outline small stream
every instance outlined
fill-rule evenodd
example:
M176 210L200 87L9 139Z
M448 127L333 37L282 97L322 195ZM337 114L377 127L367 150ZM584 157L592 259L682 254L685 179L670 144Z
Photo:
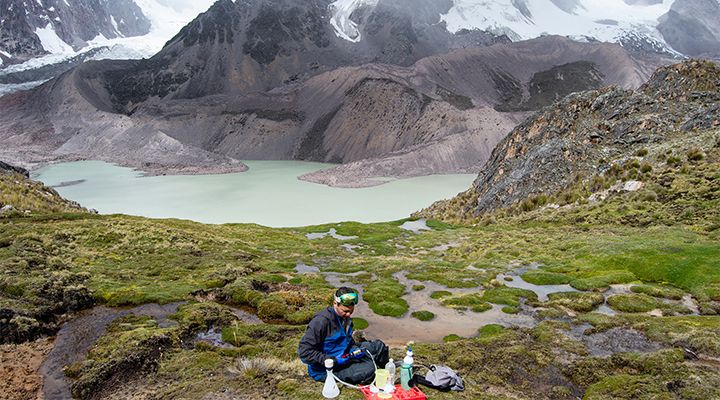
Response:
M506 286L513 288L517 288L529 290L534 292L537 294L540 301L545 302L549 300L548 295L553 293L570 292L577 292L579 291L568 284L548 285L538 285L527 282L518 274L499 274L496 279L501 282Z
M75 363L84 360L88 351L105 332L109 324L118 318L132 314L149 316L156 320L161 327L171 326L174 322L168 319L169 315L176 313L182 302L163 305L150 304L128 309L111 308L100 306L84 312L78 317L64 324L56 336L53 348L44 361L39 371L43 379L43 390L44 398L48 400L63 400L72 398L70 391L70 382L63 372L64 367Z
M169 316L176 313L179 306L186 302L177 302L163 305L155 304L148 304L132 308L111 308L103 306L99 306L81 313L78 317L64 324L56 335L53 348L42 364L39 373L43 378L43 392L45 400L64 400L72 398L70 391L70 380L64 375L63 367L85 360L89 350L106 331L108 326L116 319L132 314L137 315L149 316L157 322L160 327L169 327L177 324ZM211 327L208 331L199 333L195 338L196 342L202 341L218 347L233 347L221 340L221 331ZM263 323L257 316L241 309L231 308L234 314L243 322L249 324Z

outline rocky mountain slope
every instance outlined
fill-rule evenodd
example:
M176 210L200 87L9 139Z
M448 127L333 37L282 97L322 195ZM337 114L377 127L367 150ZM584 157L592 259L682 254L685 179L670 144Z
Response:
M668 44L681 53L693 56L705 56L720 59L720 2L713 0L676 0L669 11L659 19L658 29L662 34Z
M720 66L710 61L690 61L658 69L647 83L635 91L612 88L573 94L530 118L511 132L496 148L471 189L451 201L436 203L424 213L449 218L476 218L499 209L513 207L532 208L550 203L560 206L581 201L590 193L607 189L619 180L630 180L656 169L674 165L683 160L702 160L706 155L704 148L716 147L718 138L712 134L720 125Z
M254 0L239 1L221 0L185 27L153 59L136 62L125 69L106 74L108 88L116 109L121 112L131 112L138 103L155 96L172 99L193 98L219 94L239 94L257 91L266 91L288 84L304 81L310 77L341 67L376 62L407 66L424 57L445 52L461 45L485 45L508 39L480 32L469 32L464 35L453 35L438 26L439 14L432 18L408 11L401 0L383 0L375 7L358 12L361 16L359 28L363 35L362 41L351 42L338 37L328 22L330 1L316 0L306 2ZM413 11L437 7L433 1L421 1L414 4Z
M193 62L164 69L163 77L173 76L173 84L190 80L198 69L217 68L212 72L220 77L229 77L241 55L252 51L253 57L268 62L278 50L286 56L299 46L311 52L287 63L275 61L284 66L263 73L268 76L255 84L262 86L287 80L294 81L335 66L375 62L408 65L420 58L452 49L512 40L519 41L555 33L581 41L598 41L618 43L634 53L717 57L719 6L716 0L613 1L603 3L584 0L561 1L545 0L536 2L500 0L490 2L471 0L416 1L398 0L345 0L292 3L260 1L222 2L205 15L197 15L212 5L212 0L165 2L161 0L127 0L122 3L85 3L77 1L53 6L49 3L15 2L9 13L32 21L22 26L51 22L44 30L20 29L15 24L4 31L7 43L36 43L32 47L45 40L47 51L56 52L75 50L89 39L66 38L63 32L98 31L91 45L74 53L45 57L17 66L23 73L8 77L0 76L0 94L26 89L62 72L84 59L135 59L152 57L187 21L199 16L178 38L185 44L192 42L195 35L208 35L211 30L230 28L233 38L218 48L222 55L235 54L214 66ZM148 70L157 66L137 67L144 77L128 81L140 97L164 92L152 91L159 84ZM127 20L144 14L151 23L150 33L132 41L112 37L134 35ZM106 7L92 24L75 26L75 15L87 15L89 7L95 12ZM18 57L11 51L0 49L0 69L33 55ZM205 90L199 81L186 95ZM212 92L225 87L214 83L208 90ZM244 42L249 44L236 47L229 42L238 40ZM303 16L302 24L286 10ZM255 71L247 66L238 69L244 74ZM155 79L148 89L144 85L148 79ZM102 27L109 19L110 29ZM239 73L228 79L237 81ZM67 9L58 17L59 8ZM118 18L124 22L116 27ZM117 15L120 11L131 16Z
M367 162L343 170L337 179L319 175L307 179L346 186L374 184L364 179L367 175L415 176L419 174L467 171L482 165L496 142L531 110L546 105L571 92L611 84L634 88L666 59L634 57L617 45L592 43L577 43L561 37L547 37L531 41L455 50L447 54L424 58L409 67L377 64L340 68L288 83L267 92L244 92L241 87L278 84L251 55L243 55L242 69L249 65L257 72L232 73L238 80L229 83L226 68L209 67L217 62L230 63L225 53L212 52L211 58L190 55L224 45L218 38L213 46L200 47L192 44L171 58L168 54L183 45L179 37L156 57L146 61L89 62L31 92L0 99L4 110L0 135L13 162L40 162L54 158L93 158L111 161L152 172L223 171L242 169L237 159L294 159L346 163L372 159L371 164L386 166L367 169ZM185 81L172 73L184 57L206 65ZM279 52L271 70L278 72L287 58ZM223 86L218 93L206 94L213 85ZM143 67L148 74L126 75ZM131 81L143 88L132 92Z
M87 45L88 42L98 37L111 38L142 35L149 32L150 22L133 0L53 0L35 1L1 0L0 7L3 11L0 20L0 59L3 64L18 63L43 54L61 52L66 49L77 50Z

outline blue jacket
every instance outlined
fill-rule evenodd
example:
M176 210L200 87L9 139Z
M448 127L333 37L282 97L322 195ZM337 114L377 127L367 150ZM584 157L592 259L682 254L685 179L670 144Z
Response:
M310 322L304 335L299 343L298 354L303 363L307 364L309 376L318 381L326 379L326 371L323 363L327 358L338 357L349 352L355 344L352 338L353 329L352 318L343 319L335 312L333 307L329 307L316 314Z

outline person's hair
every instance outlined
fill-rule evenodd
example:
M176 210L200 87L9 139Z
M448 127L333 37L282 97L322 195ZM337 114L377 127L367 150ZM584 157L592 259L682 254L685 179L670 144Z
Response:
M355 289L347 287L339 287L335 293L335 297L339 297L344 294L351 293L358 293Z

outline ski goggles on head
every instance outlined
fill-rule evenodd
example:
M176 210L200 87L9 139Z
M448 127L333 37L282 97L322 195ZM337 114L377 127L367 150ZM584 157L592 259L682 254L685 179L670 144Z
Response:
M335 302L344 306L353 306L357 304L359 300L359 297L357 293L345 293L339 296L335 296L334 299Z

